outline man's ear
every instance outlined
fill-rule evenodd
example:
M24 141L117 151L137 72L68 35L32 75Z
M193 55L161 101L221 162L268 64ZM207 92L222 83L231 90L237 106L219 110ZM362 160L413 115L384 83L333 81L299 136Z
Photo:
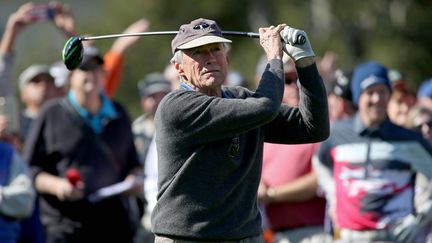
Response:
M174 66L179 76L184 78L185 77L184 68L183 70L183 65L179 63L175 63Z
M182 65L178 63L175 63L174 66L179 76L182 76L183 72L184 73Z

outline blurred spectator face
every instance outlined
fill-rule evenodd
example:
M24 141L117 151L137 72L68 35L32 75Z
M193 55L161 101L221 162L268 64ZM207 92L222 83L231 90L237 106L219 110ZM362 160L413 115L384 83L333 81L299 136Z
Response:
M282 102L291 106L298 107L299 103L299 92L297 84L297 73L294 71L290 72L285 73L285 77L284 94Z
M411 94L408 90L405 90L401 88L394 88L394 89L389 102L387 112L388 110L388 115L391 121L397 124L402 126L406 123L409 110L416 104L416 99L415 94Z
M429 141L432 142L432 116L431 114L421 113L423 114L419 114L416 118L415 117L413 123L415 130L421 132L424 137L425 138Z
M365 89L361 94L359 98L358 107L362 120L367 127L376 126L383 122L386 118L387 114L387 107L390 97L390 91L385 84L375 84Z
M76 94L89 95L93 95L98 94L103 88L103 83L105 79L106 74L103 68L103 59L99 52L98 48L94 46L90 45L88 46L84 46L83 55L83 59L79 68L72 71L70 78L70 90Z
M164 73L165 78L169 80L170 81L172 85L172 89L175 90L180 88L180 78L176 69L175 68L174 64L171 63L165 68Z
M160 102L165 95L169 93L167 92L157 92L145 97L142 97L141 100L141 105L144 112L154 117L157 108Z
M85 70L77 69L72 72L70 80L70 89L76 92L85 94L96 93L100 92L102 89L102 83L105 77L105 73L101 65L89 70Z
M47 100L51 98L56 97L56 90L53 79L50 75L46 74L37 75L24 85L25 86L21 89L21 93L22 101L27 105L31 104L35 105L40 106Z
M331 122L349 117L355 114L356 110L352 102L351 82L349 78L352 75L345 73L339 69L334 72L336 80L332 84L328 86L328 98L329 114L329 118Z
M418 99L418 103L424 106L430 108L428 109L432 109L432 99L428 97L421 97Z
M330 121L334 121L339 119L342 118L343 110L343 98L339 97L336 95L331 93L328 97L329 115L329 117Z
M327 88L332 82L334 82L336 78L335 73L337 69L337 56L334 52L328 51L324 54L324 55L319 62L318 67L321 76Z
M241 72L232 70L228 72L228 75L224 83L224 85L229 86L241 86L247 88L248 88L248 82L246 78Z
M141 106L143 111L148 115L153 118L156 112L156 110L162 98L172 90L172 81L166 79L165 75L158 73L151 73L146 75L143 79L138 82L138 87L141 98Z
M1 113L0 114L0 139L4 133L5 134L9 124L8 118L7 114Z

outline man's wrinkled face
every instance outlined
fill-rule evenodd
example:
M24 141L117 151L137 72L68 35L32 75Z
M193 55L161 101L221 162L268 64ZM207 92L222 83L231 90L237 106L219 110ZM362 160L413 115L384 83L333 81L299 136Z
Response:
M387 105L389 101L390 97L390 91L388 87L384 84L377 84L370 87L363 91L359 98L358 108L359 108L360 115L362 119L366 126L374 126L378 125L386 119L387 115Z
M177 69L180 75L186 80L196 87L202 90L211 89L221 86L227 76L228 70L228 60L224 45L221 43L214 43L194 48L183 50L182 63L177 65Z

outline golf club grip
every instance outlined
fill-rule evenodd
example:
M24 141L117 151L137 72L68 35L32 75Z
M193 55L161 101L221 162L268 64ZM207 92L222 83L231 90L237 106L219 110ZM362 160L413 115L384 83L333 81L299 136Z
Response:
M222 31L222 34L226 36L246 36L252 38L259 38L259 34L258 33L250 32L246 32L228 31ZM306 41L306 37L303 35L298 35L297 38L296 42L293 44L300 44L300 45L305 43Z

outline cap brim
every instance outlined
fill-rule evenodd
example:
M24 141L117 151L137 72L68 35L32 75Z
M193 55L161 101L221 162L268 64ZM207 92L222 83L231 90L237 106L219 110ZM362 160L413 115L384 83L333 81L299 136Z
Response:
M388 86L389 86L389 84L388 80L384 79L380 77L374 76L370 76L368 77L362 81L361 80L360 88L363 90L367 89L373 86L380 84L384 84Z
M99 56L94 56L90 57L85 57L82 63L78 68L84 71L90 71L95 69L103 65L104 64L104 60Z
M156 93L161 92L169 93L171 90L171 86L165 85L166 84L162 84L158 85L154 85L151 87L149 87L145 90L141 91L140 95L145 97Z
M181 49L179 50L195 48L196 47L214 43L232 43L232 41L218 36L203 36L186 43L177 47L176 49Z
M49 66L43 65L36 65L38 64L31 66L24 71L19 77L19 87L21 88L23 87L29 82L37 76L42 74L46 74L52 77L49 71Z

